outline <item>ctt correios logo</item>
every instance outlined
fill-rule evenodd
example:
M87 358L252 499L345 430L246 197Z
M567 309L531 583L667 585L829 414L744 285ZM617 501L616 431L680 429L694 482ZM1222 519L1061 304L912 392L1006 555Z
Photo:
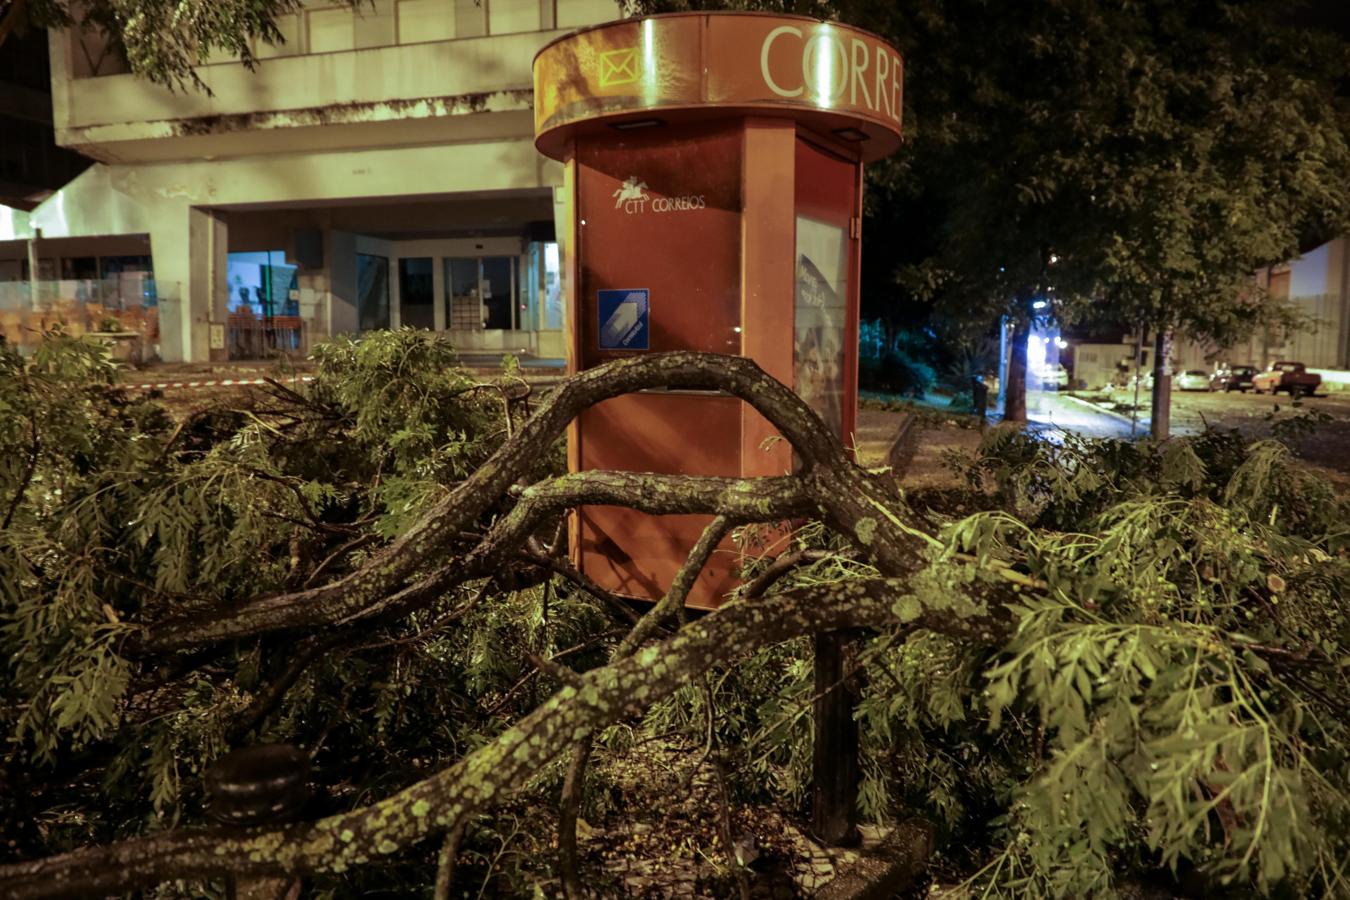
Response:
M689 211L706 208L705 196L701 194L676 197L651 196L647 193L648 185L635 176L629 178L611 194L615 199L615 210L621 209L628 215L642 214L648 211L661 214L673 212Z

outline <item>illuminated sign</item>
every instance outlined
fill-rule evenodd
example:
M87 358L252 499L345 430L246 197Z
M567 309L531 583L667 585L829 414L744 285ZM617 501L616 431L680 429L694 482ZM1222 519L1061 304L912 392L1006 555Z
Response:
M821 27L808 36L800 27L785 25L771 30L762 43L760 51L760 71L766 86L778 96L787 98L804 97L818 104L837 103L847 98L848 105L864 105L873 112L882 113L900 123L902 61L878 41L867 42L856 36ZM800 61L799 78L784 77L782 84L775 80L771 59L773 55L779 41L786 45L792 62Z
M537 147L559 160L565 155L565 134L572 125L602 126L606 120L620 127L666 122L683 112L716 108L735 114L788 116L819 131L856 144L864 160L880 158L898 149L903 102L903 62L897 51L873 34L842 24L797 17L733 12L672 14L611 23L573 33L542 48L534 62L534 103Z

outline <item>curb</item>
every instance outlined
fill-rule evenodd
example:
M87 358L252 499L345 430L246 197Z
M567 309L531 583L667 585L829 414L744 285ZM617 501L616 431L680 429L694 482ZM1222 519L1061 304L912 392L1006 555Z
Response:
M175 389L203 389L219 387L253 386L266 384L273 381L285 384L307 383L314 380L314 376L306 375L286 378L252 378L203 379L132 383L120 383L115 386L123 389L145 391ZM547 376L540 378L523 378L525 382L533 387L545 388L555 386L562 378L551 378Z
M254 379L203 379L188 381L173 381L130 384L119 384L118 387L133 390L197 389L217 387L261 385L268 383L269 379L261 378ZM292 384L307 382L314 380L314 376L301 376L297 378L285 379L270 379Z
M1069 394L1065 394L1060 397L1071 401L1081 406L1092 410L1097 413L1114 418L1127 424L1136 424L1142 428L1148 427L1149 417L1144 416L1134 419L1127 415L1117 411L1105 409L1087 400Z

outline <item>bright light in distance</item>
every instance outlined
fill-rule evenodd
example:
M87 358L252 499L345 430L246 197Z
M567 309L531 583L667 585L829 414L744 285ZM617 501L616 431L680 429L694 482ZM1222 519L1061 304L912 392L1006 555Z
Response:
M736 325L733 329L734 332L738 334L742 332L742 327Z
M1033 309L1038 310L1046 308L1048 304L1046 300L1037 300L1033 302L1032 307Z
M1062 338L1056 338L1056 346L1062 349L1067 347L1068 345L1067 341Z
M1049 264L1055 264L1059 261L1059 257L1055 254L1052 253L1049 257Z

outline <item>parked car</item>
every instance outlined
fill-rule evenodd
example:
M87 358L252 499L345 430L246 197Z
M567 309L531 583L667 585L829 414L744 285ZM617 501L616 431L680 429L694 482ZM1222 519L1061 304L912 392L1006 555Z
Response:
M1221 390L1227 392L1236 390L1244 393L1252 387L1252 380L1258 372L1256 367L1249 365L1237 365L1222 368L1211 378L1211 389L1217 391Z
M1183 391L1209 391L1211 379L1209 372L1198 370L1185 370L1177 377L1175 383L1178 390Z
M1304 363L1292 361L1277 361L1266 371L1255 375L1252 381L1253 389L1259 393L1269 392L1273 394L1283 391L1294 397L1312 395L1321 386L1321 376L1313 373L1307 373Z
M1141 392L1151 392L1153 384L1153 375L1151 370L1147 370L1136 375L1130 375L1125 378L1121 388L1124 390L1133 391L1137 385Z
M1045 387L1053 385L1057 388L1068 388L1070 380L1067 368L1061 364L1045 364L1037 373Z

